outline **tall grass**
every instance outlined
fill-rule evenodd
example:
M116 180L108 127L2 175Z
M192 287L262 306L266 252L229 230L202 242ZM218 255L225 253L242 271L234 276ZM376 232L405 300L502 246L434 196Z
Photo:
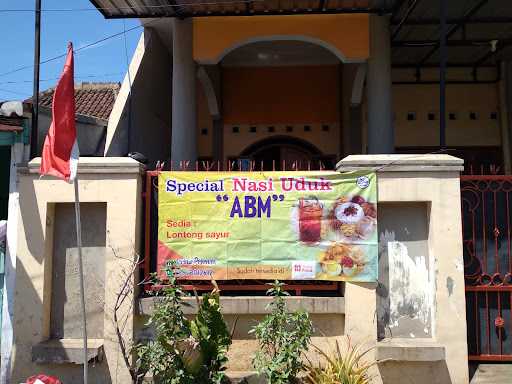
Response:
M348 338L347 346L343 352L337 339L333 349L331 345L330 351L326 351L316 346L312 346L319 354L321 358L319 363L313 364L309 361L306 367L306 383L311 384L369 384L372 378L369 373L369 369L378 362L376 361L367 361L363 359L374 347L365 349L363 344L352 344L350 339Z

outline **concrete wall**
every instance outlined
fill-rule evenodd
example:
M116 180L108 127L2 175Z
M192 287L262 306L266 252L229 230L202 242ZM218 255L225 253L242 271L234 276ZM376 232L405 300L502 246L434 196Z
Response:
M86 117L78 116L76 120L77 139L81 156L103 156L107 125L107 121ZM40 112L38 122L38 154L40 154L52 120L51 114L51 110L47 108L40 108Z
M378 337L383 338L389 337L408 338L432 338L432 316L434 309L434 295L433 274L429 267L431 260L428 243L430 206L426 202L379 202L378 213L379 219L379 237L381 241L379 252L379 283L377 300L378 328Z
M455 114L455 120L447 119L446 139L449 146L497 146L501 145L500 119L492 119L490 114L499 112L498 88L497 84L448 84L447 89L447 114ZM393 85L393 93L396 135L395 146L435 146L439 144L439 85ZM435 114L435 120L429 120L427 115L431 112ZM408 113L415 113L415 120L408 120ZM473 120L469 117L471 112L476 113L477 119Z
M374 383L443 383L464 384L468 382L463 268L462 255L459 178L462 162L448 155L389 156L351 156L340 162L337 168L344 170L378 168L380 253L380 283L346 283L344 297L288 297L291 309L303 308L311 314L316 330L312 343L327 348L327 344L348 334L353 342L363 342L375 347L367 357L385 360L374 369ZM54 291L60 287L58 252L72 254L72 239L62 240L74 220L70 203L73 199L72 186L61 181L38 178L37 169L40 164L36 161L20 173L20 194L19 235L14 323L15 344L12 360L12 383L18 383L31 374L42 371L57 375L66 382L81 383L81 365L63 362L56 364L52 356L64 353L72 360L77 361L79 319L69 315L78 302L69 275L64 278L64 338L59 346L52 344L52 317L63 297ZM124 271L129 268L139 247L141 212L139 164L128 158L82 158L79 170L81 200L84 204L84 225L93 225L98 228L105 222L105 244L100 233L85 236L86 245L101 248L105 253L105 278L102 329L99 321L92 321L95 346L101 345L105 351L105 358L91 367L91 380L95 383L129 383L112 325L112 308ZM228 324L236 324L229 365L230 372L252 370L251 360L258 347L256 341L246 333L266 312L267 297L223 297L221 302ZM132 295L122 310L127 317L125 336L129 344L134 337L152 335L144 325L144 319L152 312L152 299L139 299L136 311L131 304L137 299ZM89 274L85 285L99 289L95 277ZM47 352L38 354L39 364L33 363L34 352L43 349ZM193 313L194 307L186 307L187 313Z
M20 198L14 315L14 346L10 364L11 368L11 382L16 384L24 381L27 377L39 372L57 375L64 383L82 383L82 366L71 362L80 362L81 329L76 292L69 272L64 279L66 303L64 309L64 319L68 321L63 330L64 340L51 340L51 318L60 314L52 312L52 298L59 301L59 294L52 291L62 283L63 276L57 274L60 261L53 259L64 255L62 247L68 248L74 241L69 237L64 244L54 243L68 231L63 226L74 226L74 211L59 203L69 204L74 201L73 185L48 177L40 179L37 172L40 162L36 159L19 172L19 190ZM90 383L127 383L130 379L120 354L112 319L114 304L126 271L130 270L140 245L141 189L140 164L129 158L80 158L79 170L80 200L83 204L84 225L91 225L95 222L105 220L104 241L88 234L83 237L87 245L99 246L105 253L103 302L90 302L101 314L97 313L91 318L92 334L95 338L89 341L92 348L104 348L104 358L90 367ZM120 317L128 319L123 331L127 342L131 343L133 332L133 300L129 299L120 309ZM98 285L89 272L94 268L101 272L102 267L85 261L87 280L84 285L89 293L97 292ZM39 363L33 362L35 352L38 348L47 351L38 357ZM83 227L83 232L94 234L95 229ZM65 356L59 365L56 356ZM85 259L93 255L86 251ZM71 316L72 309L76 312L76 316ZM93 206L91 213L86 210ZM100 218L106 214L106 219Z
M145 155L153 165L157 160L165 160L170 157L171 139L171 81L172 63L169 50L163 44L158 35L149 28L145 28L131 62L129 74L126 75L109 120L105 156L124 156L129 152L137 151Z
M54 203L54 239L53 250L50 329L50 339L80 339L82 335L80 326L81 318L79 275L78 255L76 245L76 232L74 208L74 203ZM86 303L88 337L95 339L103 339L103 333L105 290L106 217L107 209L107 203L81 203L81 222L84 229L82 239L82 252L84 275L87 282Z
M295 77L293 88L286 87L286 82L293 78L293 72L288 74L289 67L269 68L224 68L224 122L224 148L225 158L239 156L244 149L258 141L277 135L287 135L308 141L326 155L342 155L349 152L360 153L366 151L367 105L364 96L361 105L350 106L357 65L341 65L341 73L347 72L347 76L332 76L334 67L302 67L311 70L309 77L320 82L314 86ZM501 146L502 138L500 115L499 84L449 84L447 88L447 111L454 114L455 120L447 119L447 142L449 146ZM392 89L396 147L424 147L439 146L439 86L435 84L394 84ZM202 89L199 84L197 101L198 139L198 150L201 157L212 156L212 121ZM395 70L393 75L394 81L414 81L409 70ZM467 73L451 69L450 78L455 80L472 81ZM269 111L265 108L255 115L255 111L266 105L266 99L273 99L272 105L280 105L279 110ZM283 81L275 81L268 73L273 71L282 71ZM425 72L426 81L435 81L435 73ZM322 125L330 125L329 132L322 131ZM269 133L268 126L275 126L275 133ZM311 125L311 131L304 131L304 125ZM286 132L286 126L293 126L293 132ZM249 128L255 126L257 133L250 133ZM233 133L233 127L239 127L239 133ZM429 121L429 113L434 113L434 119ZM491 80L493 74L489 73L485 79ZM317 75L324 69L329 74ZM409 114L414 114L414 120L409 120ZM475 113L476 119L471 118L471 113ZM340 125L344 137L340 137ZM297 120L302 115L304 120ZM295 96L289 97L291 91Z
M375 358L386 361L378 366L376 382L393 383L468 383L468 372L466 326L459 173L462 169L462 161L447 155L418 155L412 158L407 155L348 156L338 164L338 170L378 169L378 195L380 220L379 227L380 268L379 283L374 285L347 284L345 293L346 333L352 333L357 340L365 337L370 340L385 338L376 343Z
M222 312L230 330L233 330L233 341L228 354L229 360L227 366L230 376L239 371L248 375L254 371L252 360L259 346L253 334L248 333L268 312L267 306L271 298L263 296L222 296L221 300ZM315 330L312 339L314 345L329 351L329 346L334 346L334 340L341 340L345 332L345 302L343 297L309 297L291 296L286 298L288 308L292 311L300 309L306 310L309 314ZM152 337L152 330L144 325L147 320L147 315L152 314L154 302L152 298L139 299L139 315L136 320L139 332L139 337L143 338ZM188 298L184 299L192 306L183 308L187 315L196 313L195 298ZM312 361L316 361L319 357L312 349L307 357Z

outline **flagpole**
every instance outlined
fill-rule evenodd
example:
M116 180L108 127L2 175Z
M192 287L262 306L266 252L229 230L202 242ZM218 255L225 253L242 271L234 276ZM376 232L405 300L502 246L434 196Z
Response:
M39 149L38 146L38 128L39 106L39 93L40 71L40 43L41 21L41 0L35 0L35 14L34 37L34 60L33 83L32 115L31 124L31 129L30 136L31 134L30 147L30 159L36 157Z
M84 280L82 250L81 225L78 182L78 175L74 179L75 209L77 242L79 271L80 287L80 294L82 311L83 339L83 366L84 384L88 384L88 356L87 337L86 314Z

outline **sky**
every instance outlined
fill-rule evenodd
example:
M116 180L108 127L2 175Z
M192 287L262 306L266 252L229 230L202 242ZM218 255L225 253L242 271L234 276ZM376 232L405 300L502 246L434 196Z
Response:
M75 49L113 34L123 32L124 28L129 29L141 24L138 19L105 19L88 0L42 0L41 33L41 61L66 53L67 41L72 41ZM0 101L26 99L32 95L33 83L34 35L34 12L6 12L2 10L34 10L35 0L0 0ZM124 35L119 36L80 51L75 54L75 84L84 81L95 82L112 81L121 83L127 68L127 54L130 61L142 31L142 27L126 33L126 50ZM41 65L40 82L40 92L54 86L61 72L65 57ZM92 11L44 12L45 9L85 9ZM26 66L31 67L11 74L5 73Z

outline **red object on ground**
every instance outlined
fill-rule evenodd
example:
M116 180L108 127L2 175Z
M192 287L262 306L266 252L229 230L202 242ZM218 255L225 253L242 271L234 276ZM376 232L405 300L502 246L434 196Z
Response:
M26 384L62 384L62 382L58 379L54 377L45 375L44 374L40 374L31 377L27 379Z
M63 71L54 92L52 108L52 122L43 146L40 174L49 174L68 181L72 181L76 176L76 171L78 160L78 147L76 139L75 110L74 85L74 69L73 48L71 43L69 43L67 56Z

